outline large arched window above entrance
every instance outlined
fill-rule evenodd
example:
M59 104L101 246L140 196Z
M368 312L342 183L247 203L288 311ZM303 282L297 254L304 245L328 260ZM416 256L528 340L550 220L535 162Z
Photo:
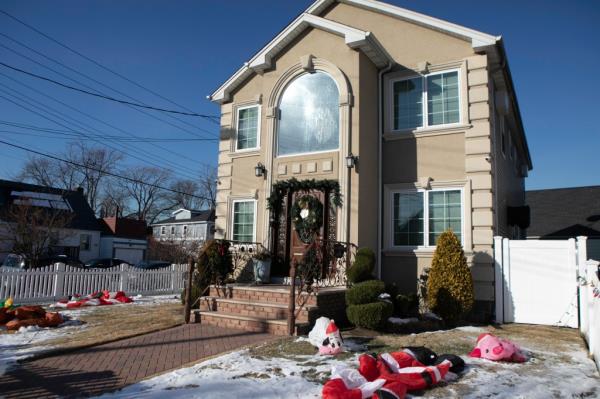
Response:
M336 82L326 73L318 71L310 74L304 74L295 79L287 86L282 95L279 103L280 115L277 138L277 155L282 156L335 150L339 149L339 92Z

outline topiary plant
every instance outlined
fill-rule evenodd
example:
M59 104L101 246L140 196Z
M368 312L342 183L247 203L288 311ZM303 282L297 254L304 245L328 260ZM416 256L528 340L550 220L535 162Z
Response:
M427 282L427 301L430 309L444 319L449 325L453 325L464 318L472 309L474 302L474 296L472 276L467 263L462 246L458 238L451 230L447 230L438 237L437 245L432 262Z
M350 305L347 309L347 315L350 322L359 327L376 330L383 327L388 319L393 313L393 304L386 301L378 301L372 303L357 305Z
M400 294L395 297L395 306L396 314L402 317L414 317L418 316L419 312L419 299L416 293L406 294Z
M348 270L347 273L347 278L349 282L353 284L372 279L373 277L373 272L375 264L375 254L371 249L367 248L361 248L357 251L354 262Z
M346 305L359 305L366 304L378 301L379 295L385 292L385 282L378 280L369 280L357 284L346 290Z

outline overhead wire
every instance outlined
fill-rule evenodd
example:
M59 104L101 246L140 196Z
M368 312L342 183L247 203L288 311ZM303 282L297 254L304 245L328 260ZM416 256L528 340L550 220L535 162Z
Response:
M18 84L40 95L60 104L65 107L97 122L132 137L138 138L138 136L121 128L74 107L56 98L28 85L0 72L0 75L5 77ZM150 145L160 150L195 163L206 164L204 162L191 158L186 155L158 145L154 143L147 143ZM173 164L177 165L177 163L172 161L167 161ZM187 168L187 167L179 165L179 167ZM96 131L103 134L99 130ZM140 151L144 150L138 149Z
M104 70L111 73L132 84L170 103L186 110L191 111L190 109L169 99L162 95L144 86L121 74L76 50L54 38L31 25L1 9L0 12L1 13L13 20L51 41L60 46L83 58Z
M157 188L162 190L203 200L211 200L207 197L186 193L179 190L176 190L159 185L151 183L144 182L140 180L121 175L108 171L85 165L69 160L64 159L56 156L39 151L30 149L19 145L13 144L0 139L0 143L31 153L66 163L85 168L113 177L148 186Z

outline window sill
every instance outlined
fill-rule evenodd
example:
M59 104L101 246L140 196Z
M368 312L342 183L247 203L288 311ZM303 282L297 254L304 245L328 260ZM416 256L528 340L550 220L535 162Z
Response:
M412 255L429 257L433 255L435 251L436 247L423 247L419 248L403 247L391 247L386 249L382 250L383 255L388 256L412 256Z
M247 150L243 150L230 152L229 157L232 158L238 158L249 157L260 156L260 148L256 148L256 149Z
M458 133L463 132L473 126L469 124L454 124L450 125L446 125L433 127L392 131L385 132L383 137L387 141L418 137L423 137Z

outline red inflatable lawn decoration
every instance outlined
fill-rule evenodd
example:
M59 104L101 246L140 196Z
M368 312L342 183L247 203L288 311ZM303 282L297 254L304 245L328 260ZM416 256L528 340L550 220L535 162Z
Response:
M69 308L67 309L77 308L85 306L99 306L133 302L133 298L127 297L123 291L111 292L105 290L96 292L84 297L78 295L74 295L69 299L62 300L55 304L56 307Z
M523 353L517 344L505 339L500 338L488 333L485 333L478 336L476 347L468 355L475 358L482 358L494 361L524 362L528 359Z

